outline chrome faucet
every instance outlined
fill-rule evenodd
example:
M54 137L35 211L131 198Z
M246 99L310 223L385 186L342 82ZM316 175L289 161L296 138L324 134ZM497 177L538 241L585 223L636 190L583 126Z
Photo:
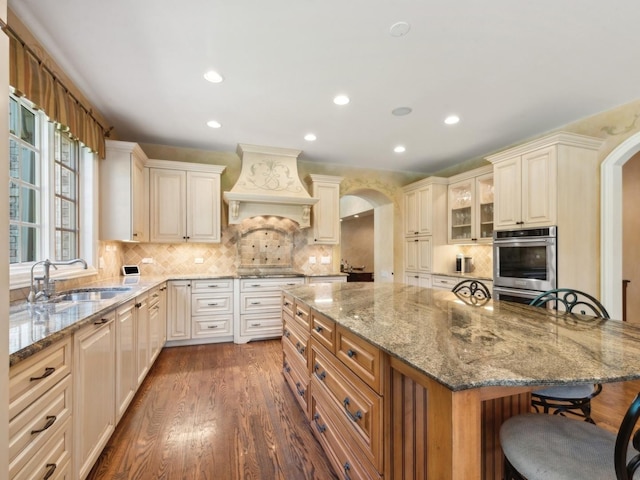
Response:
M66 261L55 261L53 262L48 259L37 262L31 267L31 276L30 291L27 299L30 304L34 302L41 297L48 299L52 292L50 274L50 267L53 266L56 270L58 265L70 265L76 263L81 263L86 270L89 267L85 259L77 258ZM34 271L35 267L42 264L45 272L42 277L34 277ZM35 281L42 282L42 288L36 288Z

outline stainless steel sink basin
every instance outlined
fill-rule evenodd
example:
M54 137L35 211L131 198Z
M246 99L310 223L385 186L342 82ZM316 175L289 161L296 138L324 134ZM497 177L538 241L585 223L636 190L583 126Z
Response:
M99 289L101 288L77 290L64 293L61 294L56 297L56 301L98 301L111 299L132 289L128 287L115 287L113 288L109 288Z

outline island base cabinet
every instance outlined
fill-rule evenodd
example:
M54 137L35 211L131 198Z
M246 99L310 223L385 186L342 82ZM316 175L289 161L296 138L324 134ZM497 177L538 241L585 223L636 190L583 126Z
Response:
M283 374L296 399L308 418L309 386L309 382L308 373L304 373L300 372L300 368L296 366L297 364L296 360L293 360L294 354L288 346L283 344Z
M390 478L419 480L436 479L464 479L502 480L503 457L499 441L499 430L502 423L509 417L530 411L530 394L525 386L520 393L514 394L514 387L490 387L482 392L476 389L453 392L437 382L419 374L391 358L390 380L386 415L389 419L389 438L387 455Z
M362 459L358 449L353 448L347 438L350 438L336 420L335 413L330 413L327 408L332 402L322 394L321 389L312 389L310 402L311 424L312 431L322 446L330 462L340 478L355 480L373 480L382 478L369 461Z
M59 434L51 438L40 450L36 451L25 468L16 475L11 477L12 480L29 480L38 479L59 480L72 480L74 477L72 473L71 450L72 452L72 422L69 417L61 427Z

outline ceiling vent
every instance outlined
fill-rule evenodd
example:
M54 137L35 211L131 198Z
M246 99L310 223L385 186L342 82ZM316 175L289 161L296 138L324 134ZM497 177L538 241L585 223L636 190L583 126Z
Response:
M230 191L224 192L223 197L229 208L228 217L229 224L237 224L248 218L259 216L276 216L285 217L295 221L303 228L310 227L311 207L319 200L310 196L300 180L297 168L297 158L301 151L297 150L242 144L238 144L237 152L241 159L242 165L240 177Z

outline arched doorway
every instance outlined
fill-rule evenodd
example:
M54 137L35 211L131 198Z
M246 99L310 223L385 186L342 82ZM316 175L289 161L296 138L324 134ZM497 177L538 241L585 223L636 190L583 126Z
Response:
M601 166L601 203L602 207L601 216L601 298L604 305L606 305L612 318L622 319L622 245L623 233L622 210L623 206L622 185L622 166L640 150L640 132L627 139L612 151L603 162Z
M393 236L394 228L394 206L392 200L382 193L376 190L370 189L360 189L349 192L342 197L357 197L365 201L373 207L374 237L373 243L374 247L373 257L374 259L374 279L378 282L393 282L394 248Z

